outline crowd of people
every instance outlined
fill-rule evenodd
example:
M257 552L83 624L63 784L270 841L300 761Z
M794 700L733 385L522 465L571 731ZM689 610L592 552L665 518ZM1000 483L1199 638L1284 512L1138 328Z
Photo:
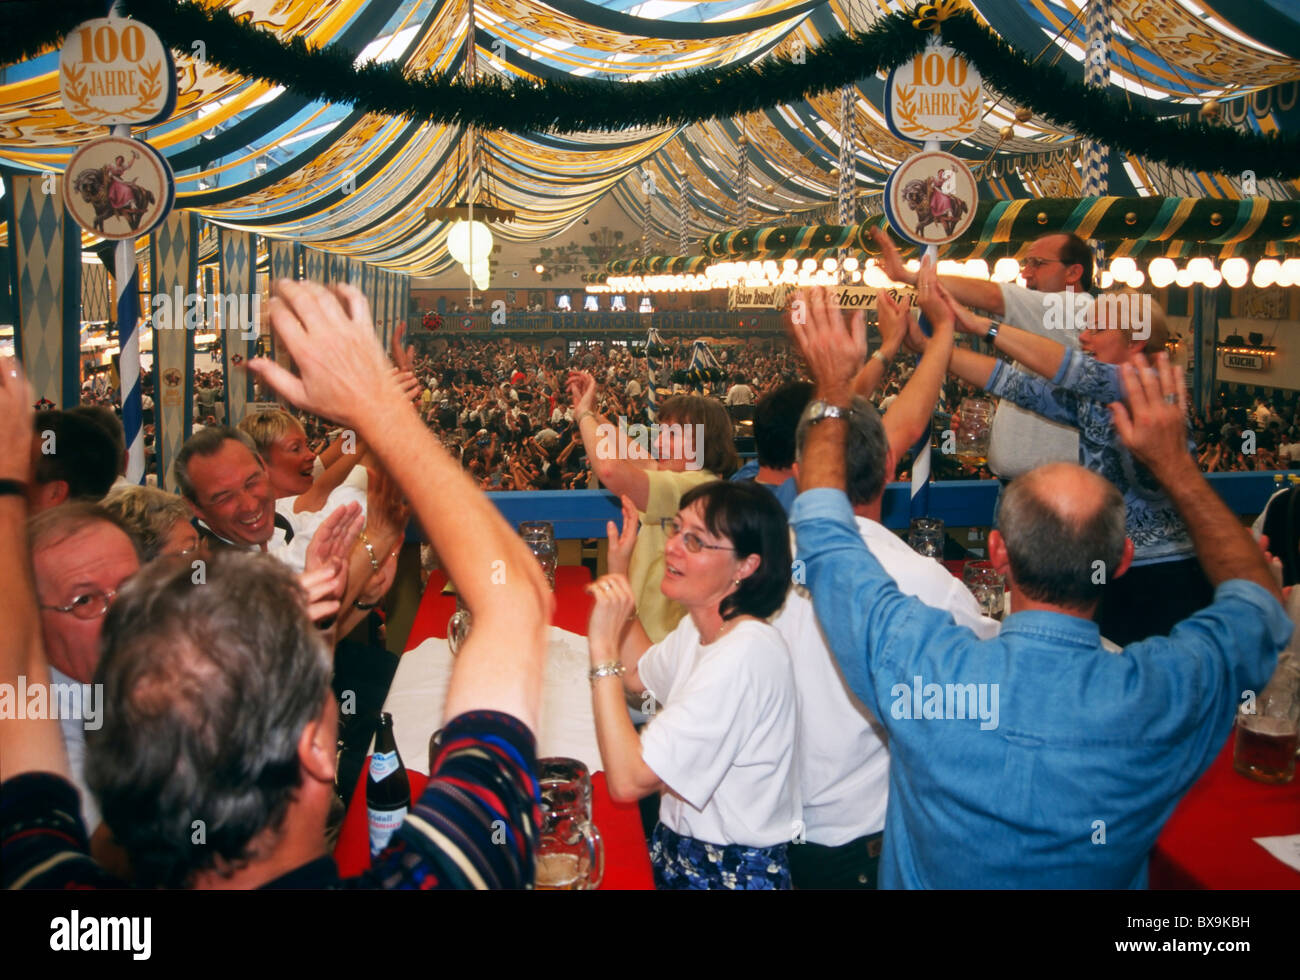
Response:
M295 369L258 359L247 365L260 387L294 407L196 427L173 463L178 495L125 484L122 428L101 405L39 414L18 365L0 364L0 688L59 691L70 711L0 716L0 876L7 887L375 888L530 887L541 816L535 752L552 596L539 566L483 490L594 481L621 499L623 521L609 524L608 572L593 583L588 639L594 722L608 788L614 800L658 799L649 852L658 888L1143 887L1149 851L1176 802L1218 755L1244 692L1296 687L1279 571L1199 473L1189 434L1186 385L1164 352L1163 314L1156 307L1140 331L1093 295L1087 243L1050 233L1031 245L1024 287L906 270L889 240L877 236L887 274L914 287L928 334L910 307L881 292L872 354L862 313L846 320L824 289L802 293L792 343L728 348L733 397L657 392L653 446L618 445L615 420L649 422L642 367L627 349L586 347L569 356L505 342L458 342L433 358L396 342L384 352L356 289L279 281L269 318ZM366 875L342 881L329 855L329 832L357 775L397 663L377 645L376 608L392 588L401 536L416 521L475 623L456 657L430 782ZM942 565L913 552L881 524L883 489L939 412L975 390L998 395L987 465L1002 485L988 558L1009 586L1012 616L999 624ZM1043 311L1076 292L1091 305L1076 331L1053 331ZM743 469L736 448L736 416L752 415L757 460Z

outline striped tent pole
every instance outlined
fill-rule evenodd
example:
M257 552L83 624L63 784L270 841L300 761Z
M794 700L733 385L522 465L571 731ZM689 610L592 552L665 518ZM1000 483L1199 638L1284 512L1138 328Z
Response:
M1112 42L1110 0L1089 0L1086 25L1087 55L1084 68L1084 80L1087 87L1104 88L1109 84L1110 64L1110 50ZM1108 148L1091 140L1085 140L1082 149L1082 196L1087 197L1100 197L1106 195L1108 187ZM1093 240L1092 244L1099 266L1105 259L1101 243Z
M701 340L695 340L692 345L691 357L687 368L688 372L695 370L704 370L710 368L721 370L721 366L707 344ZM702 392L707 392L712 383L702 381L699 386Z
M749 162L748 143L745 126L742 121L741 135L738 146L739 157L737 167L736 225L743 228L748 224L749 202Z
M856 140L854 115L856 102L856 85L844 85L840 91L840 135L839 176L837 192L838 218L839 224L847 226L855 223L856 157Z
M654 349L662 344L662 340L656 328L650 327L647 332L646 343L646 356L648 385L647 396L647 411L650 421L655 421L658 409L658 397L656 389L656 376L660 369L659 356L651 353Z
M115 292L119 347L119 393L127 452L126 480L135 484L143 484L145 480L145 461L142 426L142 392L140 379L139 310L139 277L134 238L117 241L115 248ZM112 126L112 135L124 139L132 138L130 125Z
M909 504L909 517L914 518L928 516L929 509L931 461L932 413L931 418L927 423L924 430L912 448L913 463L912 467ZM932 261L938 261L938 245L931 244L925 247L923 257L930 257ZM940 150L940 144L936 141L926 141L923 148L925 153ZM923 330L928 336L931 330L923 317L920 322Z
M683 173L680 183L680 192L678 210L678 238L680 255L689 255L689 249L689 186Z

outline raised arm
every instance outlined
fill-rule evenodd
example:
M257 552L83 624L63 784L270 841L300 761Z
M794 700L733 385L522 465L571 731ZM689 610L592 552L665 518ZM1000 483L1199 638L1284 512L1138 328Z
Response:
M932 260L923 261L918 281L918 297L921 307L932 327L932 335L913 374L884 415L883 424L895 459L900 459L924 432L932 418L953 350L954 332L954 318L951 310L940 294ZM911 318L909 314L881 292L881 303L888 302L894 307L891 316Z
M26 532L27 510L23 493L0 493L0 619L5 625L0 641L0 683L17 692L23 677L28 691L49 689L50 675L43 649ZM47 772L69 777L69 766L59 723L50 717L18 719L15 712L0 713L0 781L27 772ZM15 360L0 360L0 478L26 486L31 478L31 447L34 394Z
M590 374L585 372L571 372L567 384L575 409L575 423L578 427L590 465L601 484L617 495L630 497L639 511L644 512L649 502L650 482L646 472L649 461L637 461L618 458L616 443L608 437L614 428L606 419L595 411L596 382Z
M1066 346L1052 339L1035 334L1009 324L1001 324L994 333L994 322L991 318L976 314L966 307L944 286L940 286L939 292L953 312L958 329L965 333L987 339L993 333L993 347L1035 373L1049 379L1056 377L1066 356Z
M998 284L991 281L960 276L943 275L938 278L940 282L956 300L964 304L998 315L1005 313L1005 305L1001 289ZM918 273L907 270L894 243L880 227L870 229L873 239L881 249L880 264L883 271L894 281L908 285L916 285Z
M513 715L536 732L547 627L553 601L539 566L493 505L439 445L391 377L362 293L344 284L329 290L315 283L282 280L275 285L271 306L271 323L299 369L300 377L263 358L250 362L248 368L287 399L306 409L355 427L412 504L416 514L475 621L475 627L457 659L447 696L445 718L474 710L493 710Z
M1126 448L1151 471L1173 503L1188 528L1205 574L1214 586L1233 579L1244 579L1260 585L1282 602L1283 597L1259 546L1204 478L1187 448L1186 395L1182 369L1170 366L1167 354L1158 354L1155 371L1148 370L1147 360L1139 355L1133 364L1124 364L1119 371L1127 394L1127 405L1117 402L1110 405L1116 430Z

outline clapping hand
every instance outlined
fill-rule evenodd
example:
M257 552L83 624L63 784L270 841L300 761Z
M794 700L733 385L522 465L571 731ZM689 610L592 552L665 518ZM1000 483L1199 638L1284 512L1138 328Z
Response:
M621 574L607 574L588 586L587 590L595 599L588 627L589 648L594 666L612 654L617 655L622 634L635 612L635 597L627 577Z
M620 498L622 506L623 520L621 529L617 528L612 520L607 522L607 532L609 544L608 553L608 569L611 574L626 575L629 569L631 556L635 546L639 527L639 517L635 506L630 497L623 494Z
M897 247L881 227L873 227L870 231L872 238L881 250L879 262L881 269L889 278L895 282L911 285L916 283L916 277L907 271Z

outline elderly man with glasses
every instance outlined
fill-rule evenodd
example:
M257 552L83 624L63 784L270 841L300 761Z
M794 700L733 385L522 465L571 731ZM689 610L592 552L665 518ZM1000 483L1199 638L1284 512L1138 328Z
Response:
M100 656L100 641L104 617L120 586L141 567L132 538L114 516L98 505L78 501L43 511L29 520L28 535L43 633L54 691L65 691L70 696L60 705L59 718L73 778L80 794L88 833L92 834L101 821L98 806L84 779L85 733L88 727L97 727L103 720L97 716L100 705L92 684Z
M1079 333L1087 326L1093 300L1093 254L1087 243L1072 233L1051 233L1034 240L1020 264L1025 286L952 275L939 276L940 283L958 302L991 315L995 319L1077 349ZM1043 418L1005 400L998 405L991 427L988 463L990 470L1005 483L1041 465L1053 462L1079 462L1079 436L1074 429ZM884 272L893 280L915 287L918 273L906 269L894 244L877 228L872 235L882 250L881 263Z

